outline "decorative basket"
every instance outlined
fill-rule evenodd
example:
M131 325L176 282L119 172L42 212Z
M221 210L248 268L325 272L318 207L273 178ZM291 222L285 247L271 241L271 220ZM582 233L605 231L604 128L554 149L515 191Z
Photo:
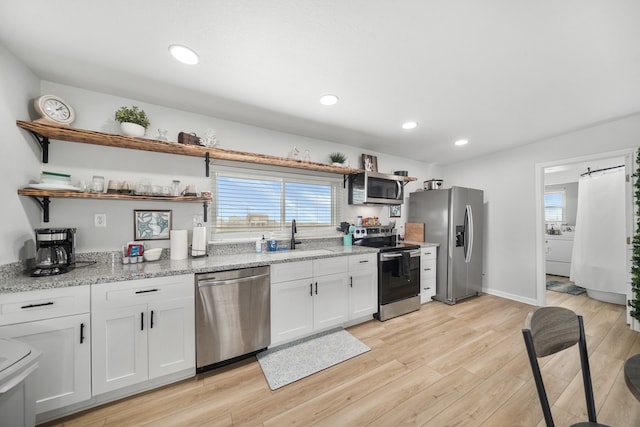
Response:
M200 145L200 138L195 135L197 134L193 133L189 133L181 132L178 135L178 142L183 144L192 145Z

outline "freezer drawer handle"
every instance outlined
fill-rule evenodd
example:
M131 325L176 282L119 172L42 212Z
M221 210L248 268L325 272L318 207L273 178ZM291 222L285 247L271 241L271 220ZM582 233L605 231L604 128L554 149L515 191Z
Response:
M157 292L160 290L156 289L150 289L146 290L142 290L134 292L137 294L140 294L153 292Z
M26 309L38 307L45 306L54 305L54 302L50 301L49 302L36 304L30 304L25 306L21 306L21 309Z

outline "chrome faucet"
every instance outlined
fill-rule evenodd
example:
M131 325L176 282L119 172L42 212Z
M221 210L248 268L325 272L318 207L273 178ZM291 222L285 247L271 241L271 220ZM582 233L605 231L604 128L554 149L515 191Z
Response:
M296 246L297 243L301 243L300 241L296 241L295 237L295 233L297 232L296 220L294 218L292 221L291 231L290 250L295 250Z

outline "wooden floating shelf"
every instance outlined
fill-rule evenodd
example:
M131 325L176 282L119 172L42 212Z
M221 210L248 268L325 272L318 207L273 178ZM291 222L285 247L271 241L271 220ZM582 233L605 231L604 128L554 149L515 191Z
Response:
M40 197L76 198L87 199L129 200L134 200L139 201L143 200L156 201L181 202L210 202L212 197L178 196L165 196L143 195L107 193L99 193L57 190L42 190L25 188L18 190L18 194L23 196Z
M168 202L181 202L192 203L199 202L203 204L203 220L207 223L207 212L208 206L212 197L178 196L164 196L142 195L127 194L82 192L61 190L43 190L24 188L17 191L18 195L28 196L37 202L43 211L43 222L49 222L49 212L50 198L65 198L88 199L119 200L151 201Z
M35 122L17 121L17 126L27 130L47 140L39 141L43 148L43 162L47 163L49 138L50 139L129 149L205 158L208 166L208 159L249 163L308 170L346 175L363 172L363 170L320 163L299 161L281 157L208 147L182 144L175 142L166 142L150 139L111 134L67 127L60 127ZM417 180L412 177L404 177L405 182Z

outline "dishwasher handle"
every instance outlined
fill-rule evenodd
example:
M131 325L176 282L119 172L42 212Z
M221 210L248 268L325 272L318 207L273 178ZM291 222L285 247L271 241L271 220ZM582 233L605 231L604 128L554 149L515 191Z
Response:
M269 274L261 274L255 275L245 277L229 279L224 280L214 279L210 279L198 280L197 284L199 288L206 287L227 285L231 284L235 284L248 281L252 281L261 278L265 277L269 277Z

